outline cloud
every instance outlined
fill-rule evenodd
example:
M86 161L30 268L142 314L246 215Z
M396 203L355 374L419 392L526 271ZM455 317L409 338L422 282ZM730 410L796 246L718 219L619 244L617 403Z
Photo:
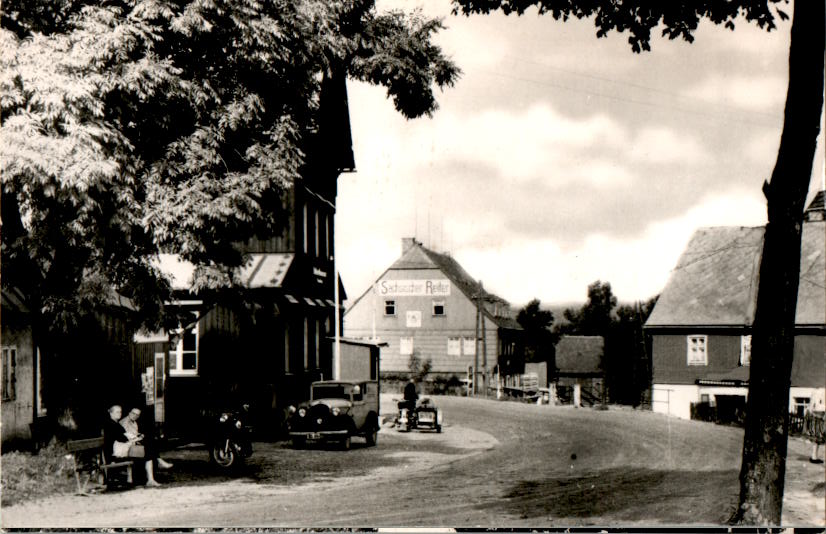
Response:
M652 163L695 163L713 157L711 153L702 146L698 140L689 134L662 127L653 128L649 127L644 129L636 135L629 152L632 159L636 161L644 161Z
M696 98L715 105L731 107L741 110L774 114L778 109L782 110L786 95L787 81L779 76L738 76L714 75L685 90L684 95L691 98Z
M720 195L708 195L700 205L681 216L652 224L642 233L632 238L620 238L601 233L594 233L572 248L561 248L553 238L517 238L483 247L460 247L453 254L472 276L482 279L488 289L517 305L523 304L535 297L546 303L563 303L586 300L588 285L597 280L610 283L615 294L622 302L648 298L660 292L694 231L700 226L732 225L755 226L765 224L765 204L756 196L748 196L736 191Z

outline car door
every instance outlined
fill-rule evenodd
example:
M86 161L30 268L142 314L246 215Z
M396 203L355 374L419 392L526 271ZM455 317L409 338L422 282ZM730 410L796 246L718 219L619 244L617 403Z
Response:
M361 429L364 426L369 408L365 400L367 396L366 391L367 383L359 383L354 385L352 390L353 408L352 412L354 425L357 429Z

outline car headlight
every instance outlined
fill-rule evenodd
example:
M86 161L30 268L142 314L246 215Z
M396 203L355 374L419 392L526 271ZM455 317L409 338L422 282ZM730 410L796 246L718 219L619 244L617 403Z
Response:
M289 413L291 414L296 412L296 407L292 405L290 405L288 409Z
M332 415L334 416L338 416L340 413L340 408L338 407L333 407L331 411Z
M300 408L299 410L298 408L298 413L299 417L305 417L306 413L306 409L302 408Z
M219 422L223 423L226 422L229 418L229 414L225 413L224 413L220 415Z
M239 419L237 422L236 420L235 426L237 429L241 429L242 427L242 423Z

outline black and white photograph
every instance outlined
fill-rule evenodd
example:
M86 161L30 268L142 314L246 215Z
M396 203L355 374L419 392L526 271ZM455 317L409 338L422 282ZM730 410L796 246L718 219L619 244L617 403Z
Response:
M0 6L0 328L1 362L0 530L126 529L403 532L826 528L826 171L824 137L826 2L798 0L658 1L624 0L4 0Z

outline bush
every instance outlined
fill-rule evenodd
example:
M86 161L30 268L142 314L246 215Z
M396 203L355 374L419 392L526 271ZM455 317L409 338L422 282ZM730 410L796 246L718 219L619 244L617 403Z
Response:
M55 439L50 444L35 454L15 451L2 454L2 469L0 473L0 484L2 488L2 506L7 506L21 502L44 498L58 493L72 493L76 488L72 461L68 454L64 444L60 443Z

